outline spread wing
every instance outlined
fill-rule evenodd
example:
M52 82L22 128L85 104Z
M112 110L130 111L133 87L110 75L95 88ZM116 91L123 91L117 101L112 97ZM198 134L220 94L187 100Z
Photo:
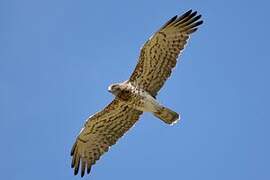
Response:
M114 99L106 108L92 116L87 120L71 150L71 156L73 156L71 167L74 168L74 175L78 174L79 169L81 166L81 176L84 176L85 171L87 168L87 173L90 173L91 167L100 157L103 154L108 151L109 147L115 143L126 131L130 129L139 118L139 117L142 112L130 108L124 103L118 99Z
M196 28L204 22L199 20L202 15L197 15L197 11L193 12L190 10L179 17L175 16L162 26L158 32L157 32L146 42L141 50L139 61L133 73L130 78L130 81L139 86L143 88L149 92L154 96L156 96L158 92L164 84L167 79L170 75L173 67L175 67L177 60L178 56L183 49L188 40L190 35L198 29Z

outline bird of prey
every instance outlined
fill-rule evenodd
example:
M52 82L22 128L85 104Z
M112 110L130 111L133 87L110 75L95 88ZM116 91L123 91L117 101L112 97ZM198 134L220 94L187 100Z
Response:
M115 144L119 138L123 136L138 120L140 116L143 112L150 112L156 117L168 124L174 124L179 118L179 114L159 103L156 98L158 92L170 75L177 62L177 59L180 53L184 48L191 34L197 30L198 26L202 24L201 15L197 15L196 11L190 10L180 16L175 16L163 25L144 45L141 50L138 62L134 71L128 80L120 83L113 84L108 87L108 91L114 95L115 99L102 110L93 115L88 118L76 139L71 151L72 160L71 167L74 168L74 174L77 175L80 168L82 178L86 170L89 175L92 166L104 153L108 151L109 147Z

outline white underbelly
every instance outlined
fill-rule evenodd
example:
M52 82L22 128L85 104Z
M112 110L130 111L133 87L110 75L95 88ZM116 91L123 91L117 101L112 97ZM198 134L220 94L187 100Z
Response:
M138 106L137 109L144 112L156 112L156 111L160 105L153 97L147 94L142 100L141 98L142 103L141 101L141 106Z
M140 110L138 111L149 112L156 112L161 106L156 99L153 98L147 91L140 89L138 89L131 84L129 84L131 88L133 93L137 95L136 101L134 101L132 100L130 105L135 109Z
M147 112L155 112L157 108L156 109L156 104L152 102L148 101L145 101L144 107L144 111Z

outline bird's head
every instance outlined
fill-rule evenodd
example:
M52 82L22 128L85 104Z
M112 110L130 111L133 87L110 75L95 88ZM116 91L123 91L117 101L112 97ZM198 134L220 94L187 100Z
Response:
M118 92L121 92L121 89L120 84L116 83L117 84L112 84L108 87L108 91L116 96L120 93Z

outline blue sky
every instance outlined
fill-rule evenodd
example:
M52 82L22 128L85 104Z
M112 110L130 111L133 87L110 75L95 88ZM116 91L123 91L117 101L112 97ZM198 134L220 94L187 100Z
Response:
M176 0L156 1L93 1L49 0L45 1L29 0L0 0L0 113L1 161L0 165L1 179L14 180L24 179L35 180L62 179L69 180L76 179L70 166L70 149L86 118L102 108L113 99L112 95L107 92L107 86L112 83L122 81L128 78L136 64L140 47L160 26L173 16L191 9L199 11L203 16L204 23L192 37L171 77L157 97L161 102L182 115L182 121L174 126L168 126L149 114L143 115L141 119L92 169L92 174L84 178L97 180L112 179L183 179L187 180L270 179L269 106L270 98L269 69L270 65L269 46L270 39L269 8L269 1L235 1L231 0L221 1L182 1Z

